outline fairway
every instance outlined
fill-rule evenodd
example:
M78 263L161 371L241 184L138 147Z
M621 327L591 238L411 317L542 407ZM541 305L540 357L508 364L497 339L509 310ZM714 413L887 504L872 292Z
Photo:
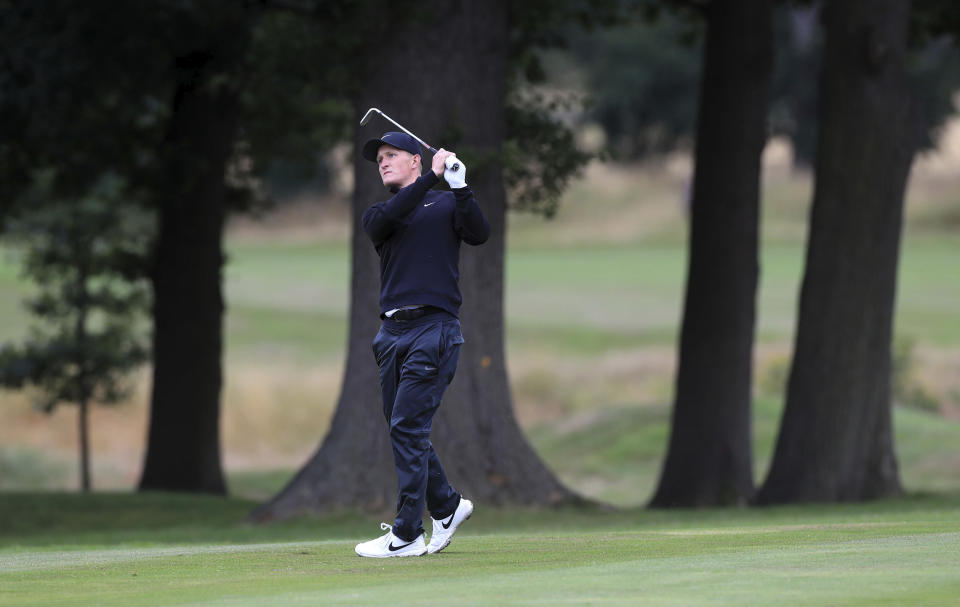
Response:
M182 530L171 529L176 541L165 542L162 527L129 543L120 524L95 524L98 542L28 547L44 535L11 537L8 524L0 551L0 605L134 606L139 605L451 605L773 605L955 605L960 592L960 515L957 498L921 498L868 505L677 513L638 511L598 513L571 511L544 513L480 510L447 550L437 555L385 560L361 559L353 554L353 546L373 524L354 518L252 528L217 519L208 498L178 498L174 503L151 504L167 498L119 496L116 508L153 507L188 509L194 502L210 520L192 520L198 541L183 539ZM110 511L110 498L100 497L97 507ZM70 497L75 506L84 498Z

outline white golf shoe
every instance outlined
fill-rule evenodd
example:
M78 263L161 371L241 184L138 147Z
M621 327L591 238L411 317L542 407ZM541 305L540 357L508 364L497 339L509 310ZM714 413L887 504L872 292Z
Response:
M399 538L393 534L391 525L381 522L381 529L388 532L383 536L357 545L355 550L358 555L363 557L380 558L416 556L426 555L426 548L423 534L411 542Z
M461 497L460 502L455 512L447 518L440 520L431 518L432 522L432 532L429 544L427 547L427 553L432 554L439 552L449 545L455 532L461 523L469 519L473 511L473 505L471 501Z

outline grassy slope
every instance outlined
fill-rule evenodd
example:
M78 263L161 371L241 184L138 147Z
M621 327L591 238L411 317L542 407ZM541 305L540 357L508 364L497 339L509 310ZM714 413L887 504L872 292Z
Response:
M609 407L596 413L582 414L582 423L570 424L568 420L541 423L530 430L530 438L537 450L567 484L595 498L623 506L644 503L653 492L660 472L661 458L667 444L669 428L669 410L666 405L641 407L635 406ZM902 480L907 491L960 491L960 461L956 447L960 442L960 424L926 412L899 407L895 409L895 438ZM782 405L778 399L760 397L754 404L754 433L755 477L758 483L764 478L773 451Z

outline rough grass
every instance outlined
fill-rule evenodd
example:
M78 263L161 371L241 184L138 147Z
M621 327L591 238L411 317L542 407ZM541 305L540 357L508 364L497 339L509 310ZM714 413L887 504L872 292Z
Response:
M921 497L863 505L813 506L753 510L601 512L586 510L547 512L505 511L481 507L447 550L435 556L382 561L361 559L353 554L353 545L376 532L375 520L353 514L262 526L241 523L251 501L160 495L71 496L15 494L0 502L0 605L375 605L479 605L740 605L950 605L960 591L960 532L960 497Z
M669 435L670 410L666 405L624 406L581 411L553 421L543 421L531 427L529 435L539 454L552 465L563 481L590 497L625 507L645 503L655 490ZM927 412L898 407L894 411L895 440L903 484L910 491L960 491L960 458L956 447L960 442L960 423L944 421L940 416ZM755 401L753 418L755 477L758 483L764 478L772 456L782 408L782 400L762 397Z

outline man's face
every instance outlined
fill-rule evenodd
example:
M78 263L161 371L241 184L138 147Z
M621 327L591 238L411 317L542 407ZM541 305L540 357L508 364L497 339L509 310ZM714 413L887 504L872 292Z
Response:
M420 157L386 144L379 148L377 156L378 169L384 185L389 188L394 187L402 188L414 182L420 175Z

